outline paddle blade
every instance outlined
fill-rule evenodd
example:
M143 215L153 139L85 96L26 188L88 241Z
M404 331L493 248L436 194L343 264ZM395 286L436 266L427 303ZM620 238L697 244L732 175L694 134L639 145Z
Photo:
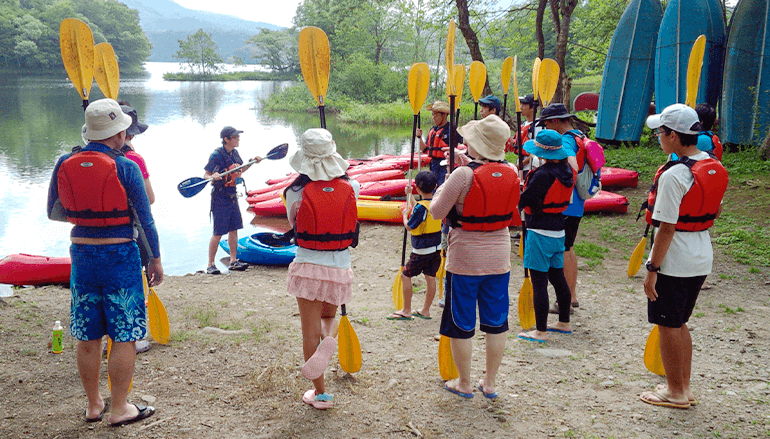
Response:
M446 257L442 254L440 266L437 272L436 277L436 281L438 286L439 292L439 299L442 299L444 296L444 280L446 273L445 265Z
M541 59L537 56L533 64L532 75L532 85L534 98L537 100L539 97L538 81L540 65L541 65Z
M348 373L354 373L360 370L362 363L362 355L359 340L347 316L343 315L340 320L338 340L339 352L339 359L342 370Z
M536 322L535 318L533 298L533 289L531 279L527 276L525 279L519 294L518 303L518 310L520 326L525 330L535 326Z
M644 364L649 371L663 377L665 373L662 361L660 350L660 338L658 325L655 325L649 335L645 346L644 357Z
M207 184L209 180L204 179L199 177L193 177L188 179L187 179L178 184L178 190L181 195L186 198L189 198L197 194L202 191Z
M452 356L451 341L449 337L442 335L440 338L438 356L439 368L440 374L443 380L446 381L454 379L458 377L459 373L457 369Z
M404 266L402 266L399 270L396 277L394 281L392 293L393 304L396 310L402 310L404 302L403 293L403 286L402 275Z
M308 88L319 106L323 106L328 86L330 67L330 51L328 38L322 29L312 26L301 29L299 37L299 58L302 74Z
M516 74L517 70L517 55L513 59L513 91L515 102L515 111L520 114L521 110L521 104L519 98L518 91L518 87Z
M487 70L485 64L479 61L473 61L469 68L469 88L474 102L478 102L481 97L486 81Z
M453 87L453 83L451 79L454 66L455 29L455 24L454 20L450 20L448 27L445 51L445 63L447 75L447 96L455 95L454 90L449 90Z
M106 98L117 100L119 92L119 68L113 47L107 42L96 44L95 49L94 76L98 86Z
M83 21L72 18L67 18L61 22L59 35L60 39L60 49L63 62L69 78L82 100L87 101L89 96L93 80L94 50L94 42L92 33L89 27Z
M453 75L454 83L454 87L456 95L455 108L459 110L460 102L462 99L466 69L463 64L458 64L454 66Z
M148 304L147 308L148 314L148 321L150 329L150 332L154 340L160 344L167 344L170 339L170 331L167 313L165 307L153 288L149 287Z
M501 74L501 78L503 94L507 95L508 93L511 77L512 70L514 66L515 59L511 57L507 57L504 61L502 65ZM514 91L514 95L516 95L516 91Z
M706 39L705 35L700 35L696 40L691 50L688 63L686 82L686 96L685 105L695 108L703 60L705 49Z
M642 264L644 254L644 250L646 246L646 235L640 241L634 250L629 260L628 269L627 273L629 278L635 276L638 272Z
M543 107L547 106L551 101L555 93L558 83L560 71L560 68L557 62L552 59L547 58L541 61L538 73L538 88L539 94Z
M422 62L413 64L408 75L408 96L414 116L418 114L427 96L430 84L430 71L427 63Z
M289 145L285 143L275 147L269 151L265 157L265 159L274 160L280 159L284 158L287 154Z

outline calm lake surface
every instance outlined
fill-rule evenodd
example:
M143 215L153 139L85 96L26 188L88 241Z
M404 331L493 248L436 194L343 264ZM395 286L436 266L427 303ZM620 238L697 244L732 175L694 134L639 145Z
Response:
M291 83L251 81L209 83L199 82L167 82L162 79L162 73L180 70L177 63L146 63L147 74L140 77L121 78L119 98L128 101L137 109L140 120L150 125L146 132L134 138L134 147L146 160L156 197L152 210L160 237L161 253L165 274L180 275L204 269L207 261L207 244L213 231L209 216L210 197L208 188L192 198L183 198L176 189L178 183L188 177L201 176L209 155L220 144L219 133L223 126L231 125L243 131L239 153L246 160L256 155L264 156L274 146L287 142L290 147L287 159L262 162L243 175L250 190L265 186L265 180L291 173L288 158L297 150L297 139L306 129L320 126L318 114L266 114L261 111L261 100ZM65 76L51 77L6 75L0 74L0 257L16 253L51 256L68 256L70 224L47 220L46 212L47 190L55 161L74 146L82 144L80 130L84 122L80 99ZM341 154L347 158L408 152L411 127L378 127L342 126L327 114L327 126L333 134ZM259 228L288 229L288 222L283 218L258 219L256 226L249 224L255 216L246 211L247 203L241 199L245 228L240 231L241 237L256 232ZM91 102L103 97L95 82L90 95ZM10 294L10 286L0 285L0 295ZM221 248L217 258L227 256Z

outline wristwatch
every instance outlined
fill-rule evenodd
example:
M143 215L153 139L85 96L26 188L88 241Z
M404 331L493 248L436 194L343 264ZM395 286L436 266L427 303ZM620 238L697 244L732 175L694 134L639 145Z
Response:
M660 266L656 267L652 262L648 261L645 265L648 272L659 272L660 270Z

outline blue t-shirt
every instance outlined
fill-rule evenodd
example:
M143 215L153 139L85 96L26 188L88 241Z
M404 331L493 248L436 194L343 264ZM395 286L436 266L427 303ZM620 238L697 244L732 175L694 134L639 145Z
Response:
M582 217L584 213L584 204L585 202L578 194L576 186L573 190L572 202L563 213L564 216ZM573 157L577 155L578 147L575 138L570 132L576 133L577 135L583 134L578 130L574 129L567 132L562 135L562 145L568 153L568 155Z
M232 164L239 165L244 164L236 148L228 153L224 147L218 147L210 156L208 162L204 168L204 170L210 173L224 173ZM225 187L225 177L221 180L217 181L212 181L212 196L235 196L237 191L234 185Z
M441 242L441 232L418 235L411 235L411 244L413 249L420 249L438 246ZM410 229L416 229L427 219L428 211L422 204L415 204L407 224Z
M136 163L123 156L117 156L115 160L118 179L125 190L129 201L135 211L144 231L153 254L156 258L160 256L158 236L150 209L149 201L140 169ZM72 228L71 237L94 238L134 238L134 229L132 224L114 226L98 227L76 225ZM58 191L58 171L61 165L73 153L68 153L61 157L57 162L54 168L49 188L47 211L50 219L56 202L59 198ZM109 152L111 148L103 144L91 142L81 151L96 151L105 153Z

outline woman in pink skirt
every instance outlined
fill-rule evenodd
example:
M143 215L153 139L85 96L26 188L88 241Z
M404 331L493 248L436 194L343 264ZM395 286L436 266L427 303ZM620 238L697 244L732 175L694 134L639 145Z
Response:
M327 409L333 407L333 395L326 392L323 374L337 347L336 332L338 324L335 317L338 306L348 303L352 294L353 273L351 269L349 247L357 245L358 231L356 200L360 186L347 178L346 171L349 165L337 152L331 133L324 129L308 129L300 138L300 149L290 160L290 164L300 174L284 192L289 222L293 227L298 248L296 257L289 267L287 285L288 291L297 298L303 333L303 352L306 362L302 369L303 376L313 382L314 387L303 394L303 402L317 409Z

